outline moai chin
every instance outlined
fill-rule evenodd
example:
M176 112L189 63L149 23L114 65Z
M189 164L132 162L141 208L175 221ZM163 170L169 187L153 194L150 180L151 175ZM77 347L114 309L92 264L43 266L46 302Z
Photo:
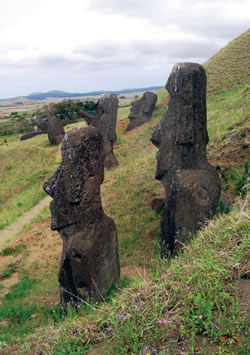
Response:
M128 116L130 121L126 130L126 132L131 130L149 121L151 117L157 101L157 95L151 92L145 92L142 97L142 98L136 101L132 102L132 105L129 116Z
M97 103L96 115L92 115L84 111L79 112L88 125L91 125L100 129L100 131L103 137L104 153L104 166L106 170L109 170L118 167L118 162L113 152L113 147L115 142L117 138L116 133L116 127L118 107L119 101L116 94L110 94L106 93L101 96Z
M104 213L101 200L100 187L104 177L104 160L102 135L97 128L90 126L74 129L65 135L62 145L62 162L54 174L44 185L44 189L53 199L50 204L51 216L51 229L58 231L63 241L63 248L59 272L60 293L62 306L66 306L68 302L76 302L89 300L100 301L111 286L118 281L120 272L117 235L116 227L114 221Z
M164 184L166 195L163 217L161 223L161 256L165 257L180 248L191 236L195 232L215 213L219 201L221 184L216 169L209 164L206 157L206 146L208 142L206 107L206 74L204 69L201 65L194 63L178 63L174 67L167 82L166 87L170 96L170 101L163 117L153 133L151 141L159 150L157 154L157 161L156 178Z

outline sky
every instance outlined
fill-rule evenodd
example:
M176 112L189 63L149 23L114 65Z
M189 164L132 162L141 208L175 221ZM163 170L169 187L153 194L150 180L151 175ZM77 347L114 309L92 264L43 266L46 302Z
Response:
M95 90L112 90L159 85L164 86L174 64L178 62L194 62L202 64L224 46L249 28L250 18L250 0L0 0L0 98L28 95L33 92L44 92L56 89L71 92L87 92Z

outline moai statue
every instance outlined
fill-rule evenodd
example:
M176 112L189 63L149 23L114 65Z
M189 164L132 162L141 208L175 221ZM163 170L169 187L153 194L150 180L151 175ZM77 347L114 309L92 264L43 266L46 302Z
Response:
M117 139L116 134L116 127L118 107L118 103L119 101L117 95L113 94L103 94L97 102L97 106L96 115L92 115L84 111L79 112L88 125L91 125L95 127L98 127L103 137L104 153L104 166L106 170L109 170L118 167L118 162L113 152L113 146Z
M64 138L65 132L63 126L63 125L59 120L55 118L50 118L52 119L49 119L46 125L48 134L48 138L51 145L57 145L62 142L63 138Z
M63 241L63 248L59 273L60 292L62 305L66 306L69 301L89 300L100 301L111 286L118 281L120 271L118 250L117 231L114 221L104 213L101 200L100 187L104 177L104 160L102 135L97 128L90 126L72 130L65 135L62 145L62 162L54 174L44 185L44 189L53 199L50 204L51 216L51 229L58 231Z
M126 130L126 132L131 130L149 121L151 117L157 101L157 95L151 92L145 92L142 97L142 98L136 101L132 102L132 106L130 111L129 118L130 121Z
M184 241L188 240L215 212L219 201L221 185L216 169L209 164L206 157L206 147L208 140L206 110L206 74L204 69L201 65L193 63L179 63L174 66L166 85L170 98L168 106L162 119L156 128L151 138L152 143L158 148L157 157L156 179L160 180L164 185L166 196L163 217L161 223L161 256L165 257L181 247Z

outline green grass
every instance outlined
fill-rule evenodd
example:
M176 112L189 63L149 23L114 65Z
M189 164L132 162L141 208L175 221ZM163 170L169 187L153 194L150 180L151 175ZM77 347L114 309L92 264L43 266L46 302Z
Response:
M56 165L56 153L59 147L51 147L48 142L48 139L46 135L36 137L31 140L23 141L16 141L10 142L8 146L4 146L0 147L0 206L1 210L0 221L0 230L12 223L17 217L22 215L26 211L30 209L35 205L46 195L42 188L44 181L54 172Z
M218 93L223 92L226 90L233 91L237 88L243 86L247 83L249 83L249 74L250 70L249 63L249 51L250 29L232 41L222 49L218 52L210 59L204 64L207 73L208 79L208 95L214 95Z
M237 130L243 129L249 125L248 117L250 108L249 91L249 87L250 86L246 85L234 91L225 91L215 96L209 96L207 101L208 121L208 131L210 139L210 143L216 143L223 140L226 137Z
M128 116L130 112L131 107L120 107L118 110L117 120L118 122L127 118L128 118Z
M229 215L220 216L201 232L184 250L178 257L164 263L156 257L152 263L157 266L158 273L154 275L152 280L140 278L120 289L119 293L112 296L110 302L81 309L78 315L71 310L71 315L65 315L66 320L58 328L57 324L61 317L60 309L51 307L50 312L46 311L50 321L50 327L37 332L28 339L24 338L20 339L18 347L22 353L32 353L35 349L39 352L60 354L73 353L86 354L91 348L99 347L102 353L124 354L131 353L138 354L148 348L149 354L154 348L157 353L168 351L178 354L182 347L195 348L199 337L203 337L203 354L209 353L209 345L210 341L216 342L219 354L237 354L248 349L246 345L245 332L247 328L247 316L240 312L237 286L239 279L244 273L244 260L243 256L249 249L248 232L246 214L246 207L242 200ZM37 310L26 308L19 317L21 321L31 322L31 314ZM233 344L236 337L240 340ZM54 321L52 315L57 312ZM228 342L222 341L227 336Z

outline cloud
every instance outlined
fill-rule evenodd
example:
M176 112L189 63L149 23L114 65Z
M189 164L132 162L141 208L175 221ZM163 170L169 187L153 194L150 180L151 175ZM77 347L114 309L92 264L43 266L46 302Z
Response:
M121 89L125 87L164 84L174 64L181 61L194 61L202 64L231 40L246 30L249 24L249 0L129 0L64 0L10 0L2 5L0 16L0 66L1 88L0 97L6 97L7 89L14 94L15 88L30 85L30 91L39 91L45 88L79 91L101 89Z
M203 0L205 1L197 0L188 1L186 0L177 0L173 1L167 0L129 0L125 1L109 0L91 0L90 4L90 8L100 13L109 14L117 14L134 18L146 19L156 26L163 26L167 24L174 24L183 32L188 31L192 33L199 33L209 37L221 38L228 40L235 36L240 34L248 28L249 24L249 19L250 5L249 0Z
M207 58L216 52L220 47L219 43L215 42L211 43L208 39L200 37L196 38L182 38L180 37L175 39L169 38L160 41L154 40L143 40L137 39L131 40L124 44L119 42L107 41L96 42L90 46L82 46L74 50L75 53L86 62L93 62L93 67L100 65L121 66L145 66L153 61L161 63L164 60L172 61L173 63L178 59L180 60L188 58Z

